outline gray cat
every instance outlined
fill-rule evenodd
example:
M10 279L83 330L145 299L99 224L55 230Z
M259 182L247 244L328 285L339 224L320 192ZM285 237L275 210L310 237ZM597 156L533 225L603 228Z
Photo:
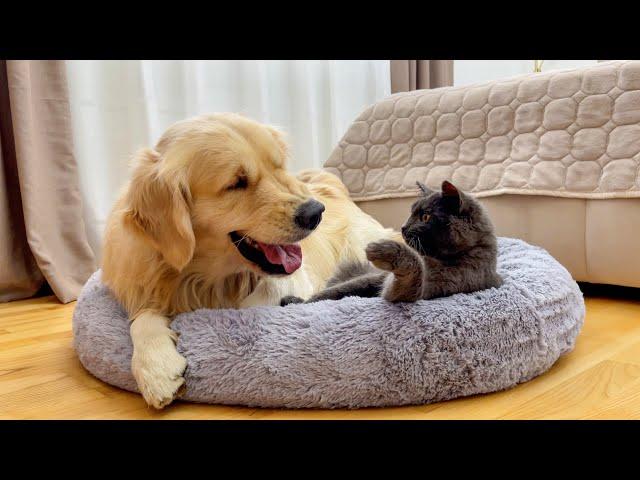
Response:
M434 192L421 183L416 182L424 195L411 206L411 214L401 230L405 244L390 240L384 240L371 243L366 247L366 256L371 263L343 263L325 289L309 299L307 303L328 299L338 299L348 296L374 297L381 296L390 302L409 302L496 287L502 285L502 279L496 271L497 243L491 221L481 205L472 197L460 191L448 181L443 181L441 192ZM290 296L282 299L281 304L300 303L304 300Z

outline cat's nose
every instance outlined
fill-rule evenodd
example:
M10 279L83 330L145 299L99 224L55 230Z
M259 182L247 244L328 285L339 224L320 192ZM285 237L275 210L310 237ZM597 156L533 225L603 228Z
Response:
M401 227L401 231L404 236L407 233L408 227L407 225L404 225Z

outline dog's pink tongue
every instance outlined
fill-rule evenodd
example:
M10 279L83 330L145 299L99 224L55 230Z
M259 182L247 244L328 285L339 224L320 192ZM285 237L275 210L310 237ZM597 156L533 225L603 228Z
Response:
M302 253L301 248L298 244L282 245L275 245L258 242L260 247L271 264L282 264L287 274L291 273L300 268L302 260Z

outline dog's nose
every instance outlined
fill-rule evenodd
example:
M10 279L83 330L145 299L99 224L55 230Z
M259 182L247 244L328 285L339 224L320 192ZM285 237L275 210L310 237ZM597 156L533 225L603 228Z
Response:
M312 230L316 228L322 219L322 213L324 212L325 208L323 204L313 199L304 203L297 208L294 218L295 223L298 227L309 230Z

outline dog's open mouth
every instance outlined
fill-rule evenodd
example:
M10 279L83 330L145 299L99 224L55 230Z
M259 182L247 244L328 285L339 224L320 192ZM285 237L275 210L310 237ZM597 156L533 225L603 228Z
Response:
M261 243L237 232L231 232L229 235L236 248L246 259L260 267L265 273L272 274L290 274L300 268L302 261L302 252L299 244L290 244L282 245Z

